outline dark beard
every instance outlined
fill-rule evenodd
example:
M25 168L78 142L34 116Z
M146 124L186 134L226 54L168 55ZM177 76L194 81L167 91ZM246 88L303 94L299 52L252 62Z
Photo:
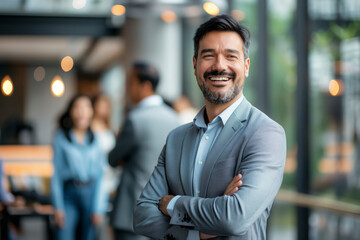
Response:
M216 104L224 104L232 100L239 94L242 89L242 86L235 85L230 88L225 94L217 93L212 92L206 85L207 84L199 84L199 86L202 92L204 97L211 103Z

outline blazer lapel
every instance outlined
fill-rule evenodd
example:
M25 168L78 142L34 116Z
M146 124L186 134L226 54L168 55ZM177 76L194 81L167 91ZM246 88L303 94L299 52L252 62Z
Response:
M199 143L197 140L198 135L198 131L197 127L193 124L188 129L186 135L184 139L183 147L181 152L180 173L180 177L183 188L186 195L193 196L193 174L195 154L196 154Z
M243 128L244 124L248 118L249 113L251 108L251 104L244 98L242 102L235 110L226 123L223 129L214 143L212 148L208 154L204 167L202 171L200 183L201 183L200 192L201 197L206 197L207 193L210 176L214 166L216 162L224 150L226 145L231 141L234 136L236 132Z

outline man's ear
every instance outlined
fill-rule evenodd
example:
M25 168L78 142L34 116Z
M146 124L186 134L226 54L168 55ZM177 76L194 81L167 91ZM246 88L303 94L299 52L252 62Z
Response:
M194 74L196 77L196 61L197 61L194 55L193 57L193 62Z
M248 77L249 73L250 64L250 60L248 57L245 61L245 77Z

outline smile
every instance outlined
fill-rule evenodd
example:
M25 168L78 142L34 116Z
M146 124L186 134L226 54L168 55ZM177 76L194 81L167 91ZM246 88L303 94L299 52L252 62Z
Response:
M210 77L208 78L212 81L227 81L231 79L228 77Z

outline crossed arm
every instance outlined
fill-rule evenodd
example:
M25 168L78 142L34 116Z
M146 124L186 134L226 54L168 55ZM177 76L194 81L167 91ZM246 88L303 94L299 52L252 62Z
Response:
M230 196L237 192L242 184L242 179L241 181L242 176L241 174L237 174L232 180L227 187L223 195L226 196L224 195ZM170 202L174 197L174 195L165 195L159 202L158 207L159 205L159 209L164 215L169 216L170 216L167 210L167 207ZM207 239L216 237L216 236L203 233L200 232L199 235L200 239Z
M165 146L159 158L158 166L157 164L153 174L140 197L137 204L134 215L134 230L138 233L156 239L165 239L169 236L175 236L179 239L186 239L188 232L192 228L186 228L176 225L169 225L170 218L166 208L171 199L175 196L167 194L169 193L165 173L164 162ZM239 188L242 184L241 177L242 179L241 173L233 178L225 190L224 195L231 195L238 191ZM215 236L200 233L200 238L202 239L211 238ZM162 182L164 184L157 185Z
M244 234L248 229L271 204L281 184L283 171L285 162L286 148L285 135L282 129L272 127L260 128L251 138L247 144L241 164L240 168L237 172L243 172L241 188L231 195L227 195L211 198L204 198L188 196L182 196L177 199L171 218L166 215L166 207L171 197L163 197L170 194L167 182L165 167L165 147L160 157L158 164L153 174L138 201L134 217L134 228L137 233L157 239L165 239L172 235L175 239L186 239L189 229L193 229L213 235L224 236L234 236ZM230 193L235 190L237 186L232 186L230 182L225 194L230 187ZM269 130L272 134L266 134Z

